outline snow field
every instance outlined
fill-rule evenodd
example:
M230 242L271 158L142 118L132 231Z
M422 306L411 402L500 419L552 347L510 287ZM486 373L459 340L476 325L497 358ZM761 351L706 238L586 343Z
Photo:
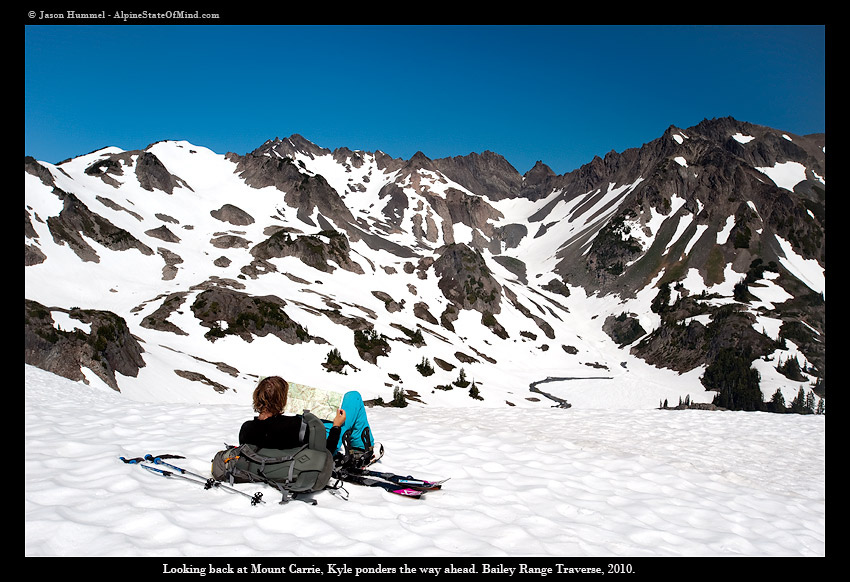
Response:
M26 365L25 439L25 552L27 556L237 556L241 557L542 556L577 557L622 556L819 556L825 555L825 417L739 412L440 408L412 405L405 409L373 408L368 411L376 437L387 449L378 469L436 479L450 478L442 491L427 493L421 501L403 498L375 489L347 485L348 501L324 491L316 495L316 507L296 501L281 506L276 492L264 486L236 485L250 495L261 490L267 503L251 507L247 497L177 479L166 479L120 460L150 453L186 456L173 464L206 476L213 453L236 440L239 425L252 414L245 405L149 404L131 401L108 389L71 382Z

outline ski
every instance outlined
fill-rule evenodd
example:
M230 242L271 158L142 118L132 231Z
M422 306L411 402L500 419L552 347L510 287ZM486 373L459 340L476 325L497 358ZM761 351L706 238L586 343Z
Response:
M403 476L388 472L383 472L365 469L354 469L347 472L351 475L356 476L375 477L405 487L422 491L433 491L441 489L443 483L449 479L437 481L432 481L420 479L410 476Z
M338 478L344 482L365 486L382 488L391 493L402 496L416 499L421 498L424 492L411 488L403 487L393 483L363 476L348 474L338 476Z
M249 498L252 506L261 503L266 503L262 498L262 493L258 492L252 495L214 480L163 461L164 458L185 458L175 455L165 455L155 456L148 454L143 457L128 459L124 457L119 457L120 460L127 464L137 464L141 467L151 472L167 478L180 478L185 480L203 485L205 489L210 489L214 487L223 489L234 492ZM163 465L173 469L177 473L149 465L145 464L146 461L158 465Z

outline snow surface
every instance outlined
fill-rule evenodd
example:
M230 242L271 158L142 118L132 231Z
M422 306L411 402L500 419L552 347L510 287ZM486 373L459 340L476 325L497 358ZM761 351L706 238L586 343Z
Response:
M772 179L778 187L793 191L794 187L800 182L806 179L806 167L798 162L789 162L778 163L771 167L760 167L756 169L762 172Z
M317 506L295 501L280 506L276 492L261 485L235 485L250 495L262 490L266 503L252 506L246 496L177 479L167 479L121 461L119 457L178 454L187 458L172 463L206 476L214 453L237 438L238 427L252 415L249 406L230 404L180 405L132 401L105 387L70 381L25 365L25 552L26 556L245 557L389 557L393 556L494 557L527 556L589 557L612 556L825 556L825 417L760 413L654 410L441 408L412 404L407 408L371 408L368 414L377 439L387 451L377 468L429 478L450 478L442 491L427 493L422 500L407 499L376 489L347 485L348 500L324 492L315 495Z

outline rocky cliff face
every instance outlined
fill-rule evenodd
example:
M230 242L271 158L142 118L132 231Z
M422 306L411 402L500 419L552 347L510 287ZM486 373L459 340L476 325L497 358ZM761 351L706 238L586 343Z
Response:
M145 364L134 334L204 338L208 345L275 337L292 352L326 344L353 350L338 361L363 361L368 365L349 367L356 374L385 366L393 383L403 382L402 362L426 346L452 346L435 359L445 371L462 366L493 366L491 383L499 377L496 359L486 354L503 345L525 363L544 359L552 370L583 358L582 365L617 368L597 361L574 330L578 322L609 337L615 352L637 357L653 366L684 373L709 364L724 347L737 346L757 358L769 359L792 344L804 356L811 379L825 374L823 268L825 264L825 162L823 136L797 136L727 118L705 121L686 130L670 126L659 138L640 147L595 158L573 172L558 176L541 162L523 175L493 151L432 161L419 152L409 160L342 148L330 152L299 136L270 140L249 154L218 156L195 146L161 142L139 152L99 151L53 166L26 157L25 260L28 281L27 359L75 378L80 368L108 362L97 372L118 388L114 373L133 375ZM81 335L58 331L49 314L57 309L100 321L107 317L97 307L107 296L133 332L98 335L99 341L116 341L115 350L90 351ZM45 308L67 290L97 288L70 294L87 309ZM576 291L605 305L606 312L578 313ZM482 344L470 344L469 315L486 333ZM325 330L317 337L309 333L306 319ZM802 264L821 274L813 280L803 273ZM209 377L181 369L180 378ZM209 381L220 392L227 380ZM194 361L214 361L198 354Z
M145 364L142 354L144 350L130 332L125 321L113 313L107 311L54 308L49 308L34 301L25 300L25 363L30 364L73 380L85 380L84 368L90 371L112 388L118 390L116 373L126 376L136 377ZM78 322L73 329L63 329L53 320L52 311L68 314L69 318Z

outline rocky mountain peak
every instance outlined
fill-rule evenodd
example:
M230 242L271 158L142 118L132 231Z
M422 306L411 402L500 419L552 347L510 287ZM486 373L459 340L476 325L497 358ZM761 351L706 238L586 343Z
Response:
M526 181L534 183L541 182L550 177L555 176L555 172L547 165L541 161L539 159L535 164L523 177Z
M417 151L408 161L405 167L406 171L412 171L425 170L434 172L438 171L433 161L421 151Z
M320 147L299 134L293 134L287 138L270 140L265 143L251 153L255 155L265 155L274 154L280 157L287 157L295 158L297 153L313 159L329 154L330 150Z
M502 156L488 150L481 154L471 153L465 156L460 156L435 160L435 165L442 174L471 191L495 201L516 197L522 186L522 178L514 167Z

